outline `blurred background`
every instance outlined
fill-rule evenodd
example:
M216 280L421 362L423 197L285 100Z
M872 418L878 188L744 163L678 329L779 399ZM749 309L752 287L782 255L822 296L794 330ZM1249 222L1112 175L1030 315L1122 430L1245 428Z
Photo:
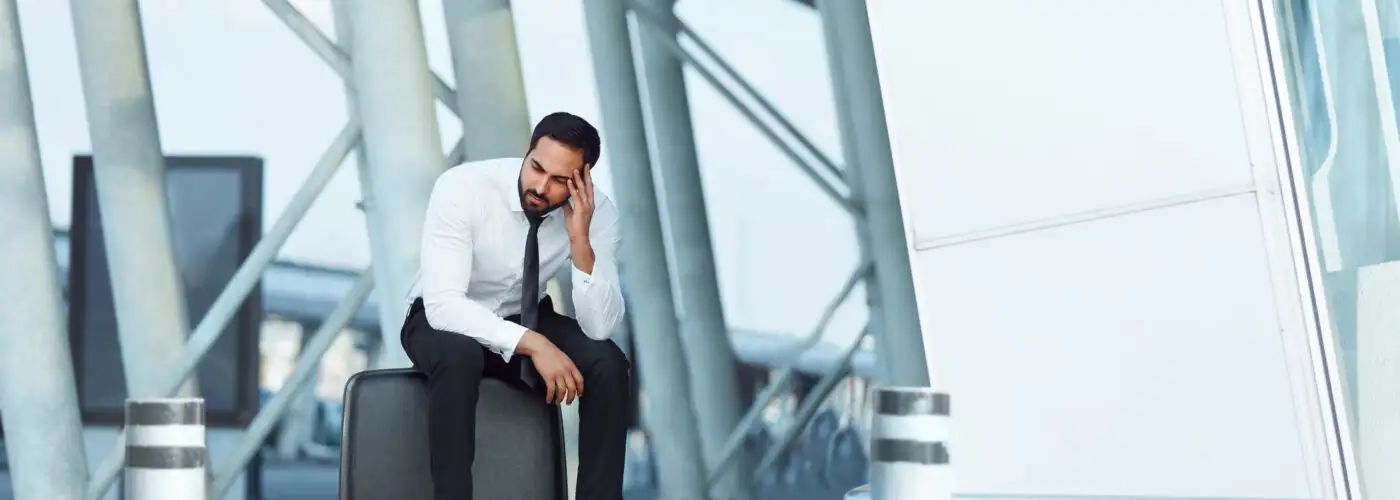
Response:
M819 0L0 0L0 233L0 406L0 499L59 493L53 481L107 481L100 467L118 440L126 397L161 393L179 367L194 367L191 389L206 399L211 467L228 498L331 499L337 492L346 381L363 370L407 366L396 334L418 249L393 242L415 240L432 178L462 161L523 155L534 121L557 110L584 116L604 132L596 183L624 208L628 329L615 338L638 368L626 498L836 499L870 480L868 389L876 384L934 386L955 399L951 444L958 496L968 498L1317 499L1400 498L1400 459L1400 312L1399 128L1393 87L1400 81L1400 0L1181 0L1176 2ZM564 408L570 482L577 463L576 407ZM695 436L693 449L654 448L657 435ZM567 280L554 280L549 294L567 298ZM702 494L682 477L714 479ZM23 452L32 469L11 468Z

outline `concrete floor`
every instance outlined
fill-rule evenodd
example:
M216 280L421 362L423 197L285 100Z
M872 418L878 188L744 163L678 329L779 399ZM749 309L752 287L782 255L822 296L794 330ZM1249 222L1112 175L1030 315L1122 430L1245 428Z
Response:
M338 500L338 465L333 463L291 462L266 460L262 472L263 488L262 486L263 500ZM16 500L12 488L8 470L0 468L0 500ZM572 498L572 486L575 479L577 456L571 449L568 458L569 468L570 494Z
M284 463L270 463L265 466L263 473L263 500L337 500L338 468L332 464ZM15 500L11 487L8 471L0 470L0 500Z

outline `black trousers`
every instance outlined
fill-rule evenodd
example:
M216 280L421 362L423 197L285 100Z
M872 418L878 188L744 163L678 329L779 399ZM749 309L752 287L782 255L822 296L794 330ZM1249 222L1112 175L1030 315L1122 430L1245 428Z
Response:
M401 341L416 369L427 375L430 395L429 413L430 462L436 500L472 500L471 466L476 455L474 438L479 385L483 377L493 377L530 391L520 379L520 354L515 355L509 364L471 337L435 329L427 322L421 299L413 304L401 332ZM588 338L574 319L556 313L547 297L541 304L537 331L546 337L572 360L583 375L585 387L579 410L579 462L576 495L577 500L621 500L629 411L628 406L630 366L623 352L610 340L599 341ZM537 390L541 403L545 404L543 390ZM529 472L523 472L521 481L529 481ZM518 315L505 320L519 323Z

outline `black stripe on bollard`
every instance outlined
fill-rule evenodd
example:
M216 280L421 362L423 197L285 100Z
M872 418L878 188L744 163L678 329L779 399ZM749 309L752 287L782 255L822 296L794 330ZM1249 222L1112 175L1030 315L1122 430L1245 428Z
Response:
M175 425L204 425L204 414L202 401L174 402L130 402L126 408L126 425L156 426Z
M156 469L199 469L205 467L206 457L206 449L202 447L146 446L129 446L126 450L126 458L127 466L131 468Z
M944 393L892 391L877 390L874 394L875 413L881 415L904 416L925 415L950 416L950 397Z
M878 438L872 440L871 445L870 458L871 462L896 463L911 463L927 465L941 465L948 464L950 460L947 449L943 442L931 442L897 439L884 439Z

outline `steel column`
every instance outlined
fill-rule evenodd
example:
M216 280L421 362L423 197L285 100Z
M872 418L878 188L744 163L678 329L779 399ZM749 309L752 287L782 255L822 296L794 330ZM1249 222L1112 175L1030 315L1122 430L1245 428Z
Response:
M691 384L707 470L717 468L726 438L740 421L746 408L742 400L736 361L730 343L718 286L703 187L695 146L682 62L660 38L674 41L676 33L673 26L669 30L643 29L639 36L649 122L656 153L670 230L670 248L674 259L681 302L681 335L687 353ZM737 464L716 486L716 496L724 498L750 498L749 480L751 459L744 450L738 450ZM647 0L642 3L656 12L671 16L675 0Z
M523 156L528 146L532 128L526 97L513 17L509 0L442 0L456 78L456 98L463 128L464 162L509 157ZM555 298L556 310L571 311L572 289L571 270L567 266L554 278L562 295Z
M16 0L0 0L0 236L0 312L0 418L6 430L6 448L14 493L22 499L80 500L86 488L88 467L83 447L80 416L55 250Z
M286 0L263 0L264 4L296 35L319 57L349 85L353 87L349 55L338 47L294 6ZM432 81L434 98L454 114L458 114L455 91L434 73L428 71ZM353 2L358 0L335 0L336 7L343 3Z
M164 156L160 145L137 0L73 0L71 6L83 90L91 138L94 171L112 287L128 393L131 398L159 397L162 378L179 357L189 328L181 280L175 263L167 195ZM180 395L194 395L198 386L190 380Z
M457 89L456 98L465 137L465 162L523 155L532 129L524 91L524 85L513 19L509 0L443 0L444 13L451 50Z
M239 268L190 336L189 342L173 370L163 374L160 397L171 396L195 369L202 358L209 351L239 307L261 279L264 271L318 196L322 192L361 136L359 122L352 118L340 132L278 218ZM123 445L119 442L93 473L87 500L97 500L103 497L121 469L125 458Z
M875 272L865 288L871 309L871 322L888 384L906 386L929 386L930 380L923 343L903 220L865 0L817 0L817 5L822 16L836 96L849 187L862 212L856 223L864 252L875 265Z
M633 323L632 338L638 359L634 361L647 396L643 420L652 440L660 486L660 498L708 499L703 468L694 465L703 463L700 436L692 409L685 352L676 335L677 325L655 186L651 171L628 22L626 0L593 0L583 3L601 107L604 135L617 194L616 199L622 218L624 237L620 251L626 266L619 270L630 300L628 307Z
M374 195L375 206L367 215L375 235L384 241L372 267L376 278L378 300L394 304L393 313L381 317L384 342L379 367L405 367L411 365L398 341L397 334L406 306L404 300L418 269L423 216L434 183L444 169L442 152L433 100L433 80L429 72L419 13L416 2L369 0L346 0L346 14L355 40L351 53L356 108L364 126L364 146L368 159L369 184Z
M714 74L697 60L673 35L678 31L688 32L683 22L646 4L635 5L633 11L643 32L652 32L658 36L651 40L667 48L704 79L723 97L781 151L822 191L845 210L854 212L858 209L839 188L803 157L796 148L783 139L775 129L762 119ZM795 137L798 143L809 146L807 153L827 165L829 171L841 172L799 133L794 130L788 134ZM759 104L760 109L773 109L762 96L752 91L748 97ZM785 127L789 127L785 118L775 110L769 113L770 118ZM729 75L742 90L752 88L736 74ZM702 47L708 46L692 35L691 41ZM724 62L716 63L727 71L733 71ZM716 53L710 57L720 61Z
M366 232L369 245L372 269L380 256L386 255L385 242L373 222L377 205L370 179L369 164L365 146L361 143L353 150L361 196L360 207L366 222ZM336 40L340 50L349 54L353 49L353 28L350 21L347 1L332 2ZM382 340L393 338L400 325L392 321L386 321L382 318L397 318L399 302L381 297L375 303L380 319L379 345L383 344ZM344 72L347 78L342 79L346 96L346 114L358 119L359 115L355 102L354 90L348 77L349 71ZM378 368L377 364L384 360L383 356L375 355L368 360L371 367ZM315 37L302 37L307 40L320 40ZM282 16L287 19L298 19L293 16ZM281 9L295 9L289 5ZM300 23L287 23L292 27Z

